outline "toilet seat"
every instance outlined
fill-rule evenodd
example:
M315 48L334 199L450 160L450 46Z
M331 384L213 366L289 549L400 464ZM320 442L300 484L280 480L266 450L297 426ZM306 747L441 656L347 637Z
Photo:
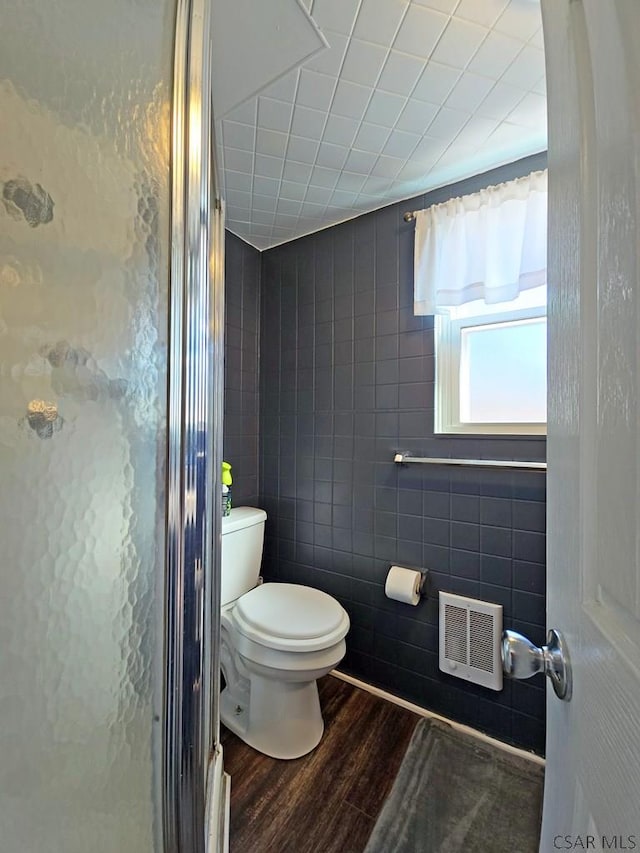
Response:
M266 583L251 590L237 600L232 615L233 624L237 631L245 637L271 649L292 652L308 652L321 650L340 642L349 630L349 617L339 603L330 596L316 589L301 585L284 583Z

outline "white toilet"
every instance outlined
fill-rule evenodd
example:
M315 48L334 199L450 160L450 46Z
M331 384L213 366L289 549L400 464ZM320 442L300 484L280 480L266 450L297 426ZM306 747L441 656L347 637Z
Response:
M319 743L324 727L319 701L316 679L326 674L340 662L346 651L344 638L349 629L349 616L336 600L321 591L306 586L284 583L259 583L266 514L262 509L238 507L222 520L221 665L226 684L221 694L221 720L227 727L253 748L274 758L291 759L305 755Z

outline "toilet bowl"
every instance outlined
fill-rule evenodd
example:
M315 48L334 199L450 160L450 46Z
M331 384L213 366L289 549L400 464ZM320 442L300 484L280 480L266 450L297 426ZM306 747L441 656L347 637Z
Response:
M221 667L226 685L221 694L221 719L226 726L252 747L274 758L292 759L306 754L320 742L324 727L319 701L316 679L327 673L339 663L346 651L345 637L349 629L349 616L337 601L325 593L307 586L285 583L258 583L266 514L261 509L237 508L223 522L222 557Z

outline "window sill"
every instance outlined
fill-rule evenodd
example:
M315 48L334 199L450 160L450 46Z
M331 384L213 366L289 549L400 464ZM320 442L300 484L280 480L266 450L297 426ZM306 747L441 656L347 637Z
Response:
M489 424L485 425L459 426L447 424L441 427L437 425L434 429L434 438L453 438L467 437L475 439L479 438L494 439L519 439L546 438L547 430L547 424L499 425Z

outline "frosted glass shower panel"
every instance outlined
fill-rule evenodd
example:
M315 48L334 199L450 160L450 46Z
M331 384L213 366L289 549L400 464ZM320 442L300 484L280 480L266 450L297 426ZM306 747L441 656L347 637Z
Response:
M4 5L0 77L0 415L0 582L0 847L7 853L40 850L62 853L143 853L162 848L160 796L162 721L164 486L169 194L170 106L175 8L172 2L8 0Z

